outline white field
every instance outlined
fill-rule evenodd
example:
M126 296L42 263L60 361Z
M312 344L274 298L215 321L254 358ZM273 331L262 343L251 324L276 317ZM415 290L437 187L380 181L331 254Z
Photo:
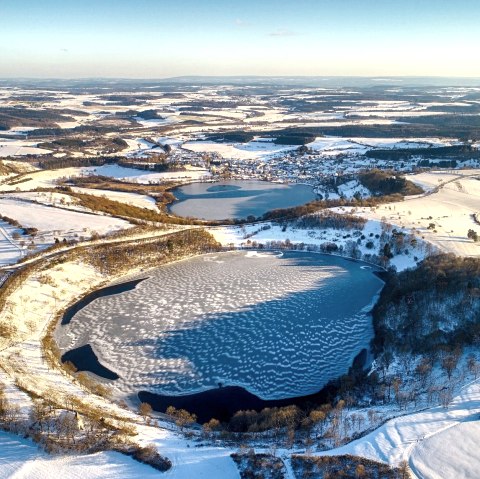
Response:
M87 188L74 187L71 189L75 192L87 194L95 196L104 197L111 200L143 208L150 209L157 212L159 211L154 198L149 196L135 193L106 190Z
M455 397L449 408L434 407L422 412L411 414L391 420L370 434L347 445L333 450L320 453L322 455L331 455L352 454L391 464L395 466L403 460L408 460L414 478L424 479L477 479L480 466L480 459L477 454L479 433L478 418L480 411L480 387L479 380L463 388L459 395Z
M0 192L11 191L29 191L38 188L51 188L55 187L58 180L76 176L80 176L92 170L92 168L75 168L67 168L52 170L39 170L23 175L21 178L17 177L6 181L0 184ZM17 181L22 180L21 183Z
M448 477L463 479L472 479L478 477L480 466L480 461L478 457L478 443L480 436L480 423L477 416L455 424L432 436L428 437L412 450L410 461L410 466L415 472L417 476L434 479L441 479Z
M89 170L92 174L112 177L117 179L145 184L153 183L160 183L165 181L178 180L193 180L205 178L210 176L210 173L204 169L191 168L184 171L172 172L151 172L144 170L130 168L126 168L116 165L106 165L94 168Z
M49 153L51 152L50 150L42 149L35 146L39 143L24 140L16 139L9 140L2 139L4 140L0 140L0 157L17 156L22 156L31 154L38 155Z
M21 161L11 160L0 160L0 163L7 166L11 166L13 168L18 172L17 174L25 173L30 172L36 171L38 169L27 163ZM0 183L6 180L10 177L15 175L15 173L11 173L6 175L0 175Z
M2 183L0 183L0 192L25 191L29 191L39 188L54 188L59 180L65 180L72 177L91 175L100 175L127 181L135 182L145 184L176 180L197 180L211 176L210 172L201 168L189 168L184 171L155 173L145 170L131 168L127 168L116 165L106 165L99 167L65 168L53 170L39 170L23 175L22 177L8 178Z
M87 455L49 455L40 450L31 441L9 433L0 432L0 479L49 479L53 478L72 479L101 479L110 478L133 479L157 479L164 476L173 479L241 479L233 460L228 456L234 451L225 448L205 447L196 448L195 443L191 443L168 431L144 427L140 428L143 442L156 445L160 453L170 458L174 464L171 470L163 474L122 454L110 451Z
M375 208L357 208L355 214L371 220L385 221L393 225L410 231L414 229L427 241L437 247L442 251L463 256L480 256L480 245L467 238L467 233L470 228L480 233L480 225L475 223L473 215L480 212L480 180L473 177L463 177L461 172L451 174L433 173L419 175L419 183L430 189L439 184L439 180L443 183L450 181L442 186L438 192L423 196L408 198L404 201L382 205ZM345 211L350 212L351 208L335 209L339 212ZM430 223L435 224L434 228L429 229ZM412 176L408 178L414 181L416 177Z
M70 455L52 456L42 451L31 441L10 433L0 432L0 479L10 478L21 479L48 479L54 477L58 478L85 479L98 479L108 477L137 478L141 477L147 479L152 478L158 478L158 473L148 466L143 465L124 455L113 452L103 452L86 456Z
M93 231L101 235L131 227L130 223L123 220L111 217L66 210L20 200L0 197L0 211L3 215L17 220L22 226L37 228L39 232L35 240L36 244L43 245L53 244L55 237L73 239L82 236L89 238Z
M37 203L44 205L71 209L76 211L91 212L91 210L84 208L78 204L78 200L67 194L56 192L43 192L41 191L37 192L34 191L30 192L24 192L6 193L1 197L5 199L15 199Z
M245 160L263 158L267 158L273 156L279 156L284 153L297 149L299 146L285 145L277 145L271 141L261 141L260 139L245 143L219 143L211 141L193 141L187 142L182 145L184 149L196 152L215 153L220 155L226 159L240 159Z
M458 142L436 138L411 138L407 139L397 138L372 138L354 137L348 138L328 136L324 137L317 137L313 142L306 144L306 146L320 153L324 156L335 156L339 154L353 154L360 155L365 154L368 150L377 148L384 149L430 147L437 147L455 144Z
M49 206L83 212L94 213L93 211L80 205L78 199L67 194L56 192L32 191L30 192L18 192L5 194L2 198L11 199L18 199L38 203ZM142 208L146 208L157 212L159 211L156 205L154 198L147 195L125 192L121 192L106 190L74 187L71 189L75 192L101 197ZM96 213L102 215L101 213Z

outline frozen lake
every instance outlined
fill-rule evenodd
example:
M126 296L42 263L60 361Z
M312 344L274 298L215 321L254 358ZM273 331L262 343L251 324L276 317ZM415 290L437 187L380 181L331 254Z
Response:
M384 284L367 265L341 258L313 253L287 252L283 254L238 251L205 255L163 266L149 273L148 279L119 293L98 298L74 314L70 322L58 327L57 338L62 353L89 344L103 365L120 376L114 383L122 395L129 396L141 390L170 395L178 395L217 388L219 384L240 386L263 399L276 399L307 395L318 391L329 381L347 372L355 356L368 345L373 333L370 316L365 313Z
M171 191L178 200L170 206L170 211L177 216L199 218L209 220L220 220L230 218L246 218L251 215L258 217L271 210L281 208L287 208L302 205L317 198L310 186L301 184L282 184L259 181L249 181L233 180L224 182L210 183L194 183L177 188Z

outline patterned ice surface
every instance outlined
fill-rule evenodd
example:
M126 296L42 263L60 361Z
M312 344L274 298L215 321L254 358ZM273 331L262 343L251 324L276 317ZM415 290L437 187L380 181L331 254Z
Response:
M340 258L312 253L288 252L283 254L244 252L230 252L206 255L163 266L154 271L132 291L97 299L77 313L69 324L61 327L57 334L60 348L65 351L90 343L101 363L121 375L114 385L125 395L144 390L165 394L178 395L217 387L218 383L241 386L265 399L285 398L316 392L328 381L346 372L357 354L367 346L373 334L370 316L363 311L369 307L383 284L366 265Z

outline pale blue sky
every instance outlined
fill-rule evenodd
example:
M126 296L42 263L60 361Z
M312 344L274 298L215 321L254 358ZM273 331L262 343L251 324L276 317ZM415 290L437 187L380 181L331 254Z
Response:
M158 78L181 75L403 75L480 76L480 0L472 0L215 0L0 0L0 77L111 77Z

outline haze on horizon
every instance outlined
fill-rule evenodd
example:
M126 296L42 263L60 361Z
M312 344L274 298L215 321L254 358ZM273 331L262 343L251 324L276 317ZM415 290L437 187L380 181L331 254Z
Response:
M480 77L479 47L480 43L480 3L476 0L461 0L454 2L447 0L262 0L203 0L85 0L81 1L67 0L0 0L2 24L0 32L0 78L78 78L85 77L160 78L186 75L337 76L419 76Z

